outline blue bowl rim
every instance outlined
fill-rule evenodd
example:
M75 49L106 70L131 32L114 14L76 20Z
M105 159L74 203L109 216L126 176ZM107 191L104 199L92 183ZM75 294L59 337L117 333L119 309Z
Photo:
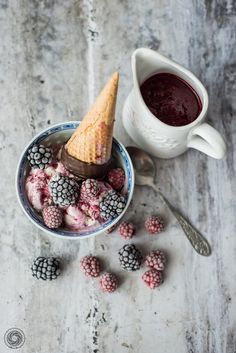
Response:
M127 201L126 206L121 214L116 218L112 220L106 222L99 226L94 230L81 233L69 231L64 231L61 229L52 230L43 225L43 224L30 214L29 210L32 208L28 207L28 212L24 204L20 190L19 184L20 178L20 173L22 164L25 158L26 153L32 144L33 145L38 140L46 134L45 138L51 134L57 132L61 130L68 130L77 127L80 123L80 121L67 121L65 122L57 123L43 130L33 137L23 150L19 159L16 171L15 184L16 192L18 201L23 211L27 217L37 227L47 233L61 239L82 239L95 236L104 232L116 224L124 215L128 208L132 198L134 189L134 182L135 178L133 166L132 162L128 153L126 149L122 143L117 139L113 136L113 142L123 153L122 158L124 155L129 167L128 169L129 175L128 183L128 188L130 188ZM54 130L53 132L50 130Z

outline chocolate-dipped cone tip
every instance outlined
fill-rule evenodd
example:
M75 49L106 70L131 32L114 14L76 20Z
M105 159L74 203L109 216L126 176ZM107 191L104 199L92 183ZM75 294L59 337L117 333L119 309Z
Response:
M113 128L114 122L116 101L118 86L119 76L117 72L115 72L105 86L97 98L95 102L67 143L65 147L68 153L68 154L81 161L100 165L106 163L111 156L112 141L113 135Z
M73 174L79 177L86 178L98 179L102 179L113 166L114 161L112 157L105 163L101 165L91 163L87 163L77 159L70 155L68 153L65 147L66 146L63 146L61 152L61 161L66 168Z

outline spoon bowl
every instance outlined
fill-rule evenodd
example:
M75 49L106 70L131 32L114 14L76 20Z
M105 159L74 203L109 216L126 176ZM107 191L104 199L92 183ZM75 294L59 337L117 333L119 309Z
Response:
M135 172L135 184L141 186L143 186L148 185L153 183L156 174L156 170L155 165L152 159L147 153L142 150L138 148L133 146L128 146L127 150L131 157Z

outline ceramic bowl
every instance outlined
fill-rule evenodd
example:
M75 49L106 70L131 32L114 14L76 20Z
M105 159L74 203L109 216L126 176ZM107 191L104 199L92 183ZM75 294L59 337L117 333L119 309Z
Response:
M74 122L66 122L55 125L44 130L34 137L25 148L21 156L17 167L16 178L16 189L18 200L25 214L37 227L51 235L66 239L78 239L95 236L107 230L117 224L124 215L129 205L133 195L134 183L134 172L131 160L127 151L123 145L115 138L113 138L113 144L112 148L114 157L118 166L122 167L126 175L126 183L124 189L127 195L127 203L125 208L121 214L115 219L106 221L106 222L97 226L92 226L80 231L71 231L63 228L55 229L49 229L44 224L41 215L33 209L28 200L25 189L25 184L26 178L29 172L29 164L27 158L27 150L35 144L44 144L45 146L56 145L60 145L67 141L78 126L79 122L72 121Z

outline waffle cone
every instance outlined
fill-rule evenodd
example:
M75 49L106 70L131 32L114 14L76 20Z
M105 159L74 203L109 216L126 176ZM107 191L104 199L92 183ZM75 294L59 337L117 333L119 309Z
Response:
M101 92L90 110L85 116L80 124L67 143L65 147L68 153L68 154L81 161L88 163L98 164L103 164L107 162L111 156L113 132L114 119L119 76L117 72L112 75L112 76Z

